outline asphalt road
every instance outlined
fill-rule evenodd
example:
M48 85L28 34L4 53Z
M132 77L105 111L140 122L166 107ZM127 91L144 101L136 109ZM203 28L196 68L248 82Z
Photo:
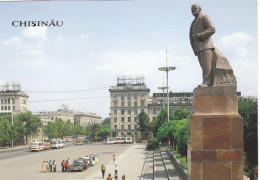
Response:
M143 151L144 147L143 146L139 149L135 147L140 147L137 145L129 145L125 144L117 145L95 144L75 145L71 144L71 146L66 146L66 148L46 151L36 152L31 152L27 150L22 151L8 152L0 154L0 170L1 180L22 180L35 179L39 180L52 179L60 179L64 180L83 179L101 179L100 167L102 163L107 164L111 163L113 154L117 157L121 154L124 154L125 151L132 148L133 150ZM65 173L61 172L61 167L60 162L69 158L71 162L75 159L80 158L78 157L83 156L95 152L99 154L99 162L96 163L96 166L90 167L87 171L81 172L67 172ZM50 160L55 160L57 163L57 173L50 172L42 173L42 162ZM90 175L96 174L95 177L91 178ZM140 164L140 168L141 167L143 160L140 158L142 161ZM135 156L140 152L136 152L137 154L133 156Z

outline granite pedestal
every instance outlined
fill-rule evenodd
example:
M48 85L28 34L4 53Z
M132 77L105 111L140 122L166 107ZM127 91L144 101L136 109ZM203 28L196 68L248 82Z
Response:
M243 121L241 117L238 113L238 98L236 88L236 86L217 86L215 87L201 87L194 90L192 117L190 118L188 128L188 180L243 180Z

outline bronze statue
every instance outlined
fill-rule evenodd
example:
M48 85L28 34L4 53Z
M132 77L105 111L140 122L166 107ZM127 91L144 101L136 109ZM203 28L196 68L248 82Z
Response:
M236 85L236 79L233 74L233 71L227 60L215 47L211 38L211 37L216 31L214 25L209 16L201 14L201 8L198 4L194 4L191 8L192 13L195 18L192 23L190 29L190 42L195 55L198 57L199 62L202 69L203 81L199 87L218 86L227 86Z

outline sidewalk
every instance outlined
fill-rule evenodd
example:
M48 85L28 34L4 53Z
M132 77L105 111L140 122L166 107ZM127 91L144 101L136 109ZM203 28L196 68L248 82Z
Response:
M140 177L144 162L146 154L145 147L146 149L146 144L135 144L128 149L124 152L120 154L116 158L115 164L114 165L111 157L111 161L107 164L105 164L106 167L105 180L110 172L113 178L114 177L114 173L115 165L116 163L118 167L118 176L120 180L122 176L122 175L126 175L126 179L129 180L135 180L140 179ZM102 178L101 169L89 175L84 179L104 179Z
M29 148L29 145L20 145L18 146L14 146L13 148L11 147L5 147L7 148L0 147L0 152L7 151L9 151L16 150Z

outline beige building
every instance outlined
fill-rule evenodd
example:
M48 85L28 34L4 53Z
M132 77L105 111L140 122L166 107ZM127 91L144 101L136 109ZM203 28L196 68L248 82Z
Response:
M0 116L13 113L13 114L17 114L21 112L25 112L28 111L28 98L29 96L25 93L21 91L21 87L20 83L16 82L11 82L13 83L4 83L0 85Z
M95 124L96 123L101 124L101 118L102 120L101 116L99 116L94 113L88 113L80 112L76 112L74 115L74 123L75 125L79 125L85 127L89 125Z
M65 122L69 120L73 123L74 123L74 114L73 110L70 110L68 106L63 104L61 108L56 111L43 111L35 113L35 115L39 116L42 121L43 125L46 126L50 120L51 123L52 122L54 122L56 118L60 118Z
M111 137L129 137L138 138L137 129L137 115L143 111L148 114L148 98L150 90L144 83L144 76L117 76L117 86L113 86L109 89L110 93L110 106L111 128Z

